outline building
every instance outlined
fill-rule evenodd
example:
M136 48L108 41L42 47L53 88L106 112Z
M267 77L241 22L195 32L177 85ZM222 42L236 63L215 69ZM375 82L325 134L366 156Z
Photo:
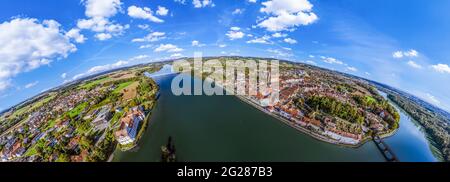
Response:
M94 130L97 131L102 130L108 127L110 119L112 118L111 107L109 106L103 106L99 112L98 111L97 117L93 120L91 124L94 126Z
M89 154L87 150L83 150L79 155L74 155L70 156L70 161L73 162L84 162L85 160Z
M67 146L65 147L70 150L75 150L78 146L78 144L80 140L80 136L75 137L71 138Z
M126 116L121 119L121 124L119 130L115 132L115 135L118 142L123 145L129 144L135 141L138 130L138 127L141 121L143 121L145 117L144 114L142 106L138 106L133 108L128 112Z

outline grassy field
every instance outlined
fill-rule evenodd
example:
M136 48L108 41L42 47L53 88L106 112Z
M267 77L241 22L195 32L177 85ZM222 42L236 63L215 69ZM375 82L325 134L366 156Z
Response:
M13 113L12 116L13 117L15 117L24 113L30 110L32 110L40 107L51 100L56 97L56 94L53 93L49 96L34 103L21 108Z
M27 157L32 156L37 154L36 147L36 145L34 145L30 147L29 148L25 153L24 156Z
M103 100L99 103L95 105L91 106L90 111L91 112L102 107L103 106L111 102L110 98L108 96L107 98Z
M135 81L137 82L134 82L128 86L126 87L122 90L123 96L123 100L126 100L124 101L135 98L137 94L137 87L139 86L139 82Z
M135 77L135 73L133 72L129 71L127 72L120 72L113 75L111 75L111 77L113 81L118 80L131 78Z
M44 130L47 130L51 128L56 125L56 121L58 120L54 119L52 120L47 121L47 124Z
M92 81L91 81L82 85L81 84L79 88L84 89L91 89L98 85L99 84L104 83L111 80L111 78L110 77L107 77L99 79Z
M79 112L81 112L88 106L88 102L83 102L85 103L82 103L78 105L73 109L68 112L69 117L73 118L74 117L75 117L81 113Z
M19 115L23 114L24 113L30 109L31 107L31 105L30 105L23 107L14 112L11 117L15 118L16 117Z
M112 92L115 93L121 93L123 89L127 87L133 83L134 82L136 81L129 81L127 82L126 82L119 84L117 88Z
M117 123L118 125L118 123L120 119L123 115L123 112L116 112L112 118L110 122L111 122L111 126L115 126Z

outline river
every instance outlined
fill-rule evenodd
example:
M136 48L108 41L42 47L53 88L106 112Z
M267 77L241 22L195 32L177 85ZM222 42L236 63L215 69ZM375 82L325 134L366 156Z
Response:
M177 161L294 161L385 161L373 142L368 142L358 148L349 148L319 141L289 126L245 103L233 96L174 96L171 91L171 80L176 75L170 74L155 73L154 79L159 85L161 94L156 106L153 110L149 126L140 142L138 147L131 151L123 152L116 149L113 161L146 161L155 162L160 161L161 151L161 146L166 144L170 135L173 139L176 149ZM396 134L384 140L396 154L400 161L434 161L438 160L433 154L432 149L423 131L404 111L400 110L401 114L400 127ZM171 69L165 66L160 72L166 72Z

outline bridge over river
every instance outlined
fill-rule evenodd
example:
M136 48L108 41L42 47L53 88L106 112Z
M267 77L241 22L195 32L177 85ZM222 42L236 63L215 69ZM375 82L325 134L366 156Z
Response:
M380 151L383 155L385 159L389 162L399 162L398 158L388 145L378 136L380 135L375 134L372 138L375 144Z

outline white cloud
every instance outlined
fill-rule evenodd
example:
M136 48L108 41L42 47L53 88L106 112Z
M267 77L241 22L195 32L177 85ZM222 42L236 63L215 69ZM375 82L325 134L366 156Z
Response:
M413 61L412 62L411 60L407 62L408 65L412 67L417 69L421 69L422 67L422 66Z
M99 66L92 67L89 71L88 69L88 73L94 73L108 70L124 66L128 64L128 62L126 61L118 61L118 62L111 64L110 64Z
M3 22L0 26L0 91L6 89L10 84L10 78L20 73L30 71L45 65L49 64L55 59L66 58L71 53L77 50L75 45L71 43L68 37L64 35L59 23L53 20L45 20L40 23L37 19L25 18L17 18L7 22Z
M315 58L315 56L314 55L310 55L307 57L311 58Z
M205 46L205 44L201 44L199 41L195 40L194 39L191 43L192 46L201 47Z
M179 52L184 51L183 49L176 46L177 45L169 44L161 44L160 46L155 49L154 48L154 52L170 52L168 53Z
M272 42L270 42L270 36L265 35L262 37L257 37L254 39L248 41L245 43L251 43L266 44L272 44Z
M61 78L64 79L67 77L67 73L63 73L62 75L61 73Z
M99 33L95 35L96 38L101 41L110 39L111 37L112 39L112 35L108 33Z
M251 3L256 3L258 1L256 0L246 0Z
M357 72L358 70L358 69L354 67L349 66L346 68L350 71Z
M275 32L277 33L272 34L272 37L277 38L286 37L287 35L288 34L283 34L279 32Z
M138 25L138 28L145 30L146 30L150 27L149 26L148 24L142 24Z
M150 56L146 55L138 55L131 58L126 61L122 60L120 60L114 63L110 64L95 66L91 68L87 71L85 73L81 73L76 75L74 77L73 76L71 81L70 79L64 80L63 84L64 83L68 83L68 82L82 78L95 74L110 70L120 68L126 66L130 64L130 61L139 61L150 58ZM66 77L66 73L63 73L62 77L63 79Z
M403 56L403 52L399 51L397 51L393 53L393 57L396 58L402 58Z
M108 19L114 16L121 11L121 7L122 3L120 0L86 0L81 2L85 5L86 10L85 14L89 19L81 19L77 21L77 27L80 29L87 29L96 32L95 37L101 40L107 40L109 36L115 36L122 35L125 30L129 28L129 25L116 24ZM97 35L101 33L103 35Z
M156 14L162 16L166 16L168 14L169 10L167 8L162 6L158 6L158 8L156 12Z
M201 8L203 6L201 2L201 0L193 0L193 2L192 2L194 6L194 7L199 8Z
M184 56L180 53L176 53L169 56L172 58L178 58Z
M75 40L75 42L79 43L83 43L88 39L83 36L85 35L80 34L80 29L74 28L72 29L65 34L67 37Z
M216 5L211 1L213 0L193 0L192 3L193 4L195 8L201 8L211 6L209 7L213 7Z
M306 63L313 65L317 65L317 63L311 60L307 60Z
M121 0L85 0L84 3L86 8L85 15L89 17L103 17L108 18L106 17L111 17L117 14L117 12L121 10L121 6L122 4Z
M417 57L418 56L418 52L417 51L412 49L413 50L410 50L406 52L402 53L407 57Z
M235 31L239 31L241 29L238 27L231 27L230 30Z
M142 45L138 48L141 49L151 48L154 46L151 44L145 44L147 45Z
M40 82L38 81L34 81L36 82L29 83L25 85L26 90L27 89L31 88L35 86Z
M10 87L11 85L11 81L9 80L0 80L0 91L4 90Z
M88 19L84 19L78 20L77 25L78 29L85 29L90 30L99 34L101 33L113 35L115 36L122 35L125 30L129 28L129 25L127 25L115 24L109 21L110 20L105 18L99 17L94 17L96 18ZM98 37L103 37L101 36L95 36Z
M145 59L149 58L151 56L145 55L140 55L136 56L132 58L128 59L131 61L133 61Z
M186 0L175 0L173 1L181 4L186 4Z
M342 65L345 64L341 61L336 59L337 58L327 57L321 56L322 61L329 64L337 64Z
M447 64L443 64L439 63L441 64L432 65L431 67L436 71L440 73L449 73L450 75L450 68Z
M411 57L418 57L418 53L419 54L416 50L412 49L408 51L398 51L394 52L392 56L394 57L392 58L396 58Z
M201 8L209 6L211 7L215 7L215 4L211 1L213 0L192 0L192 4L193 4L195 8ZM173 1L184 5L186 4L186 0L175 0Z
M439 105L440 103L441 102L432 95L428 93L426 93L426 98L425 99L430 102L436 105Z
M224 48L228 46L225 44L220 44L218 45L220 48Z
M230 40L240 39L244 37L246 35L242 32L241 32L239 27L232 27L231 26L230 31L228 31L226 35L228 36Z
M166 38L165 36L165 32L152 32L150 33L143 38L137 38L132 40L132 42L155 42Z
M244 14L242 13L246 10L244 9L242 9L238 8L236 9L232 12L232 16L233 15Z
M307 0L270 0L261 3L264 7L260 9L260 11L269 15L271 15L259 22L257 26L264 28L269 31L282 31L297 27L302 25L304 26L313 23L319 19L316 14L312 12L313 5Z
M260 3L265 7L263 7L259 10L262 12L268 13L272 13L278 15L284 13L295 13L304 12L302 11L308 12L312 10L313 6L308 0L269 0L265 2Z
M286 38L285 37L284 42L291 44L295 44L298 42L294 39L290 38Z
M148 20L157 23L161 23L165 21L157 17L153 15L153 11L150 8L146 7L141 8L141 7L134 6L130 6L129 8L128 6L128 15L133 18L142 19Z
M114 69L121 67L122 67L128 64L130 62L124 61L118 61L118 62L111 64L102 65L98 66L95 66L89 69L87 72L75 75L73 78L73 80L75 80L88 76L98 73Z
M273 53L274 54L278 57L289 57L293 56L291 53L276 49L269 49L267 50L269 53Z

